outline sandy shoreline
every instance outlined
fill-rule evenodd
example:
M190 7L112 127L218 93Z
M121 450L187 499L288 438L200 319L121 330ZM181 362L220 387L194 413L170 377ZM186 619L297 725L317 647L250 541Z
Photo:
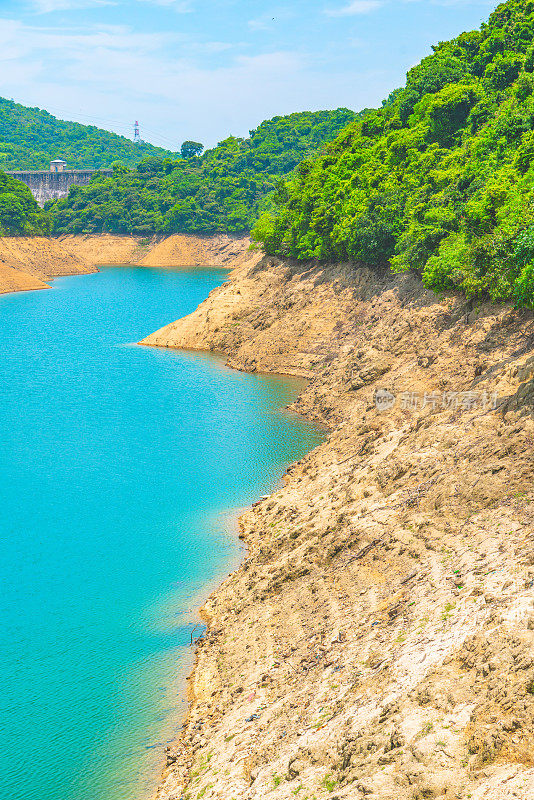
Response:
M55 239L42 237L0 237L0 293L50 288L46 281L52 278L61 276L92 273L97 271L94 265L64 249Z
M230 276L194 313L146 338L144 344L224 353L231 368L306 377L309 382L292 409L330 429L329 439L286 471L281 487L239 516L240 534L248 548L242 562L207 599L200 610L209 627L198 647L188 687L190 703L180 739L168 754L157 800L255 800L261 798L404 800L451 798L482 800L530 800L534 793L534 492L534 315L505 306L482 305L474 310L459 297L438 297L424 290L416 277L373 271L354 264L306 265L260 258L244 250ZM376 392L389 392L393 403L382 411L375 401Z
M282 486L239 518L248 553L241 566L211 595L203 609L209 630L197 649L186 726L165 771L157 800L204 797L219 800L304 797L415 800L429 797L530 800L534 792L534 700L528 688L534 680L534 566L533 467L534 315L507 307L482 306L474 312L459 297L439 298L424 290L417 278L367 270L356 265L302 265L266 259L244 264L192 314L148 337L144 344L224 351L229 365L239 369L305 375L311 380L293 408L331 428L327 441L287 471ZM376 390L392 392L394 406L381 413L373 400ZM498 394L500 411L480 405Z
M251 240L247 237L222 235L198 236L190 234L157 235L147 238L136 236L105 234L89 234L87 235L67 235L59 237L58 241L61 247L74 256L90 263L110 265L126 265L165 268L193 267L220 267L233 266L247 256Z
M178 268L183 267L229 267L248 259L250 240L246 237L233 237L222 235L201 237L190 235L157 236L147 239L137 236L103 234L99 235L73 235L58 237L0 237L0 294L21 291L50 288L46 281L61 276L93 273L97 271L97 265L123 265Z

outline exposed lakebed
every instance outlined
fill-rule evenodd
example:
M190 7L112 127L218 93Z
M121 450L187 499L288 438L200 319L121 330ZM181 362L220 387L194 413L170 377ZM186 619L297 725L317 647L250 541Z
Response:
M239 558L239 546L227 523L233 509L249 503L274 486L286 465L311 449L322 437L316 429L282 410L298 393L301 381L233 372L211 355L140 347L132 344L164 324L193 310L226 275L215 269L167 270L113 267L94 275L57 279L50 290L0 297L1 386L0 421L0 576L2 581L0 644L0 768L3 798L32 796L46 800L136 800L153 790L165 742L176 735L183 690L183 675L190 663L190 638L198 594L229 571Z

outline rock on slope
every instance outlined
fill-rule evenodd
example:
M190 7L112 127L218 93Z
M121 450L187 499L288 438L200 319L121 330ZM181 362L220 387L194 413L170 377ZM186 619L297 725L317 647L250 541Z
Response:
M475 800L530 800L534 795L534 654L533 424L534 315L502 306L472 309L458 298L436 299L412 275L396 276L351 265L305 266L257 258L255 263L243 265L190 316L147 338L146 344L210 349L224 352L234 368L306 374L311 379L295 409L330 426L327 441L289 469L279 490L240 517L240 526L249 551L243 565L213 594L203 610L209 624L190 683L192 703L181 737L169 751L159 798L288 799L422 800L426 798L471 798ZM385 404L380 412L374 399L379 390Z
M63 247L57 240L44 237L6 237L0 239L0 293L33 289L48 288L45 280L58 276L91 273L97 269L83 258L74 255Z

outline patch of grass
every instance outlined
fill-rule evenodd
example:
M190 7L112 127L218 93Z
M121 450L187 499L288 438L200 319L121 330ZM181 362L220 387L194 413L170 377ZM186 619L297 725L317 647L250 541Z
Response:
M419 733L416 738L419 739L423 738L432 732L434 726L432 722L427 722L423 727Z
M328 792L332 792L339 782L333 778L329 773L323 778L322 785Z
M282 778L280 775L274 774L272 779L273 781L274 787L278 787L280 784L282 780Z

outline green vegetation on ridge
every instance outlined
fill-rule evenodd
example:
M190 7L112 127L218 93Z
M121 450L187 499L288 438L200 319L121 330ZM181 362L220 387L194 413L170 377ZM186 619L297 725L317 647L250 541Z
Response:
M0 236L11 235L50 235L53 225L53 220L50 214L44 211L39 207L30 190L25 184L0 171Z
M394 271L418 270L427 286L437 290L461 289L468 297L487 296L494 300L514 299L520 306L534 304L534 3L510 0L497 8L486 25L433 48L434 52L407 73L406 87L393 93L382 108L349 125L322 153L300 164L292 181L279 183L274 199L274 209L262 217L253 234L269 254L300 259L349 260L378 264L390 259Z
M306 157L316 152L328 141L332 141L345 126L360 115L346 109L332 111L304 112L265 121L245 139L230 137L201 156L175 160L150 157L140 162L133 171L116 164L113 176L95 175L89 186L72 188L67 198L48 204L47 208L54 214L56 232L89 232L154 233L195 232L200 233L249 231L261 212L269 203L268 197L282 176L287 176Z
M48 169L50 161L56 158L64 159L70 168L106 168L116 161L132 166L147 156L176 157L174 153L144 142L136 143L124 137L94 126L60 120L44 110L26 107L4 98L0 98L0 169L8 171Z

